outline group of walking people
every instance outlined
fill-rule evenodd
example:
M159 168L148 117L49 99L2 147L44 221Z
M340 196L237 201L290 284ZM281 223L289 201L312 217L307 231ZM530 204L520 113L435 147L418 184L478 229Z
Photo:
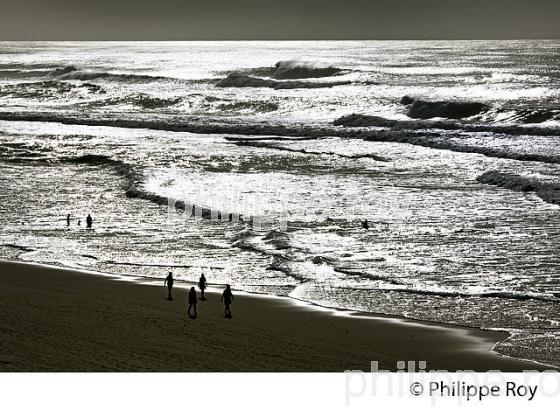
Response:
M86 218L86 226L89 230L90 229L93 227L93 219L91 216L91 214L88 214ZM66 221L68 228L71 224L71 214L67 214L66 219ZM81 221L82 220L78 219L78 226L81 226Z
M198 299L195 287L193 285L188 292L188 308L187 313L189 317L193 319L197 317L197 305ZM229 284L228 284L222 294L221 299L225 305L224 316L227 318L232 318L230 306L232 303L234 298ZM164 281L164 286L167 286L168 292L167 300L173 300L172 295L172 290L174 283L173 273L170 271ZM201 274L198 284L201 294L200 300L206 300L204 292L207 287L207 281L204 274Z

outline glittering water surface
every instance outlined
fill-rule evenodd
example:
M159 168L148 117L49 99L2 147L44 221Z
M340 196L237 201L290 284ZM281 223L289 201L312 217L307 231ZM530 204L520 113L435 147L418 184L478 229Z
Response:
M162 278L171 269L179 279L194 281L203 272L213 284L231 283L237 289L289 296L329 306L510 331L514 336L496 348L503 353L560 365L559 291L560 185L560 42L422 42L96 43L0 43L0 256L122 274ZM477 102L486 105L483 111L456 120L444 116L420 120L400 99L406 95L421 101ZM169 200L178 200L227 215L242 215L240 222L191 217L166 207ZM333 125L333 121L350 114L366 114L369 124ZM94 230L84 228L87 212L94 216ZM285 61L286 72L273 71L276 62ZM370 230L360 227L363 220L369 220ZM66 213L72 214L71 226L66 226Z

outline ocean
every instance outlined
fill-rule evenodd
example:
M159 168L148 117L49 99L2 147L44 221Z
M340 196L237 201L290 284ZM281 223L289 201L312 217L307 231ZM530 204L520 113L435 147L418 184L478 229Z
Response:
M512 336L494 348L498 353L560 366L560 41L366 41L324 42L0 42L0 257L161 280L171 270L179 281L196 281L203 272L211 285L231 284L235 289L289 297L328 307L490 329L508 330ZM85 218L91 212L94 229L86 229Z

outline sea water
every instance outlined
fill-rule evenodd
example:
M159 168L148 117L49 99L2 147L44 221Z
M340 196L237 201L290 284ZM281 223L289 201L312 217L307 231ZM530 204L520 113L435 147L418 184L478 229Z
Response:
M0 52L0 257L163 280L169 270L180 280L196 281L202 272L213 285L231 284L236 289L292 297L324 306L509 331L513 337L495 347L501 353L560 366L560 244L560 41L396 42L171 42L143 43L1 42ZM94 230L84 227L88 212L94 217ZM200 217L188 217L192 206L198 207ZM367 218L370 229L361 228Z

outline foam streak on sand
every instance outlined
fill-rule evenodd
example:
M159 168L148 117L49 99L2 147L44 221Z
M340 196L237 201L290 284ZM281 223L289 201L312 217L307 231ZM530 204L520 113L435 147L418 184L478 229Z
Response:
M218 292L210 290L207 301L200 303L198 319L189 321L186 316L186 290L182 287L174 288L175 301L165 301L165 290L161 286L148 286L59 268L0 261L0 323L3 332L0 371L322 371L369 370L371 360L378 360L381 369L395 369L397 360L426 360L429 369L448 370L467 369L516 371L546 368L536 364L498 356L489 350L507 334L381 317L343 314L280 298L237 293L233 307L234 319L224 319Z

